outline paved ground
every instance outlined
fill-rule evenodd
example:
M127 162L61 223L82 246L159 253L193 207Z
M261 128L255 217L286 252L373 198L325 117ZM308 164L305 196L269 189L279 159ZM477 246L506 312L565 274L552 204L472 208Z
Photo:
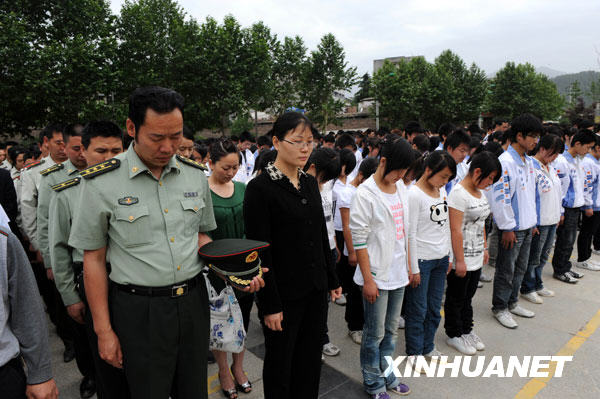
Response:
M474 299L476 331L486 344L486 350L479 353L486 356L486 366L491 355L502 355L506 363L509 355L574 355L573 361L566 364L562 378L531 379L514 376L510 378L472 378L462 377L428 378L423 376L403 379L412 389L411 398L533 398L600 398L600 332L596 330L600 325L600 272L583 272L587 275L576 285L571 286L551 278L551 266L546 266L544 273L545 286L557 293L556 297L546 299L543 305L537 305L522 301L523 306L536 312L535 319L515 318L520 326L514 331L500 326L491 315L491 283L486 283L477 293ZM329 318L330 340L342 349L339 356L326 359L322 373L320 398L335 399L367 398L361 386L362 379L359 366L359 346L353 343L347 335L347 329L343 316L343 307L331 303ZM240 398L250 399L263 398L261 376L263 351L262 336L254 308L247 343L250 352L246 354L245 369L255 388L250 395L239 394ZM62 398L75 399L79 397L78 392L79 377L74 362L67 364L62 363L62 345L53 332L51 338L54 371ZM210 398L222 398L216 365L209 365L209 386ZM460 354L446 345L444 331L441 327L436 334L436 347L445 354L450 356ZM404 354L404 335L401 330L396 351L399 356ZM491 274L494 269L486 267L485 272Z

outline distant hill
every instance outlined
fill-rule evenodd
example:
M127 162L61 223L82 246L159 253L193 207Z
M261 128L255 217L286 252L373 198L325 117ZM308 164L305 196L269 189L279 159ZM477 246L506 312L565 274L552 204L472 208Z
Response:
M555 70L551 68L547 67L537 67L535 68L538 73L541 73L547 76L551 79L566 74L566 72Z
M590 105L591 99L584 93L588 92L592 81L598 81L600 78L600 72L594 71L584 71L578 73L570 74L566 74L555 77L551 79L556 85L558 90L562 95L567 96L568 94L568 89L574 81L578 81L581 89L585 95L583 97L586 104Z

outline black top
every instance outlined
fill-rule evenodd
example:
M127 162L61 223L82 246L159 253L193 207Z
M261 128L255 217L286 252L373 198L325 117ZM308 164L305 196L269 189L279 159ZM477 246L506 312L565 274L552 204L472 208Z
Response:
M272 245L261 254L262 264L270 270L263 275L266 286L257 293L259 307L262 314L274 314L282 311L281 301L302 299L316 290L335 289L339 286L329 244L320 193L317 182L313 177L300 171L300 190L296 189L282 173L271 164L267 168L267 172L261 174L248 183L244 203L244 215L246 238L267 242Z

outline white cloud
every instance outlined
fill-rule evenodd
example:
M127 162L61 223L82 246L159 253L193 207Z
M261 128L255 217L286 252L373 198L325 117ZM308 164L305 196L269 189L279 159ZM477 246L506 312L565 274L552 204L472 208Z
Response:
M600 51L600 3L596 0L505 0L501 1L447 0L319 0L289 1L259 0L252 1L242 0L200 1L182 0L178 1L189 15L201 21L209 15L220 21L226 14L232 14L244 27L261 20L279 37L301 35L309 49L314 49L323 35L331 31L344 46L349 63L358 67L359 73L372 72L372 60L403 55L423 55L431 61L443 50L450 49L461 56L469 65L472 61L490 73L500 69L507 61L526 62L568 72L600 68L595 47ZM112 9L117 14L124 0L111 0Z

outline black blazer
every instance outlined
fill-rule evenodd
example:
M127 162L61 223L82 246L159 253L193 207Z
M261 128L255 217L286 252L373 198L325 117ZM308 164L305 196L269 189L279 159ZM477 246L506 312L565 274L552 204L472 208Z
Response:
M244 207L244 215L246 238L269 242L272 246L261 254L262 265L269 268L269 272L264 275L265 287L257 293L259 309L262 314L274 314L282 311L282 301L297 300L307 296L316 290L335 289L339 286L328 238L321 198L316 179L309 175L301 174L299 192L286 177L275 179L264 172L248 183L245 194Z
M0 168L0 205L2 206L10 221L9 226L14 234L21 240L20 233L16 221L18 214L18 210L17 197L14 184L9 171L4 169Z

